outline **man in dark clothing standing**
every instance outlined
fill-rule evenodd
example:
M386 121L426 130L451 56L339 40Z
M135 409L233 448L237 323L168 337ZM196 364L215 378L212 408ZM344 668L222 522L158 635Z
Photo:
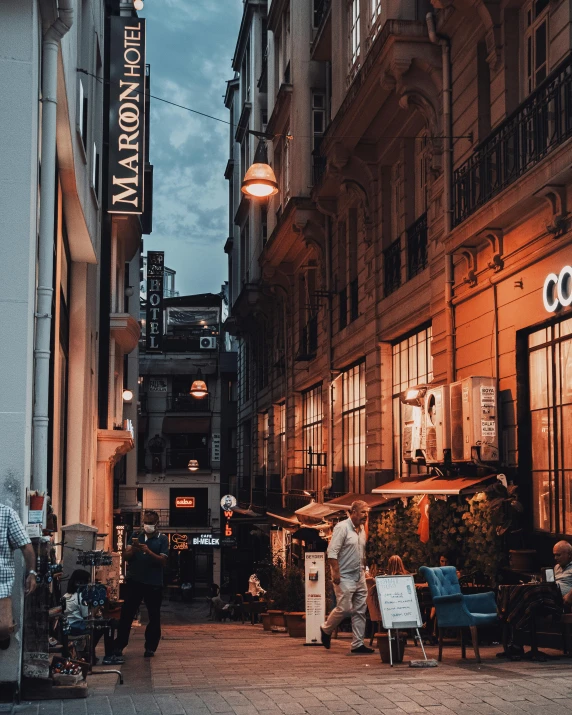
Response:
M145 657L153 657L161 638L160 613L162 599L163 575L168 556L168 540L166 535L159 533L158 528L159 515L153 511L146 511L143 520L143 530L138 533L132 533L125 551L125 558L128 563L125 600L122 607L115 646L116 655L120 655L128 643L133 620L142 600L148 609L149 621L145 633Z

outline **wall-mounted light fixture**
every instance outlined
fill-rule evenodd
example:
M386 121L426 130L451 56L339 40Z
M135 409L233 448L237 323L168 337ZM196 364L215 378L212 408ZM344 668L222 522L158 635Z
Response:
M264 199L279 193L278 184L273 170L268 161L266 141L262 133L250 131L250 133L261 137L255 154L253 163L246 172L241 187L241 191L250 198L259 199Z
M188 463L188 470L191 471L197 471L199 468L199 464L198 460L194 459L190 459Z
M127 403L131 403L133 399L134 395L132 390L128 389L124 389L122 394L123 402Z
M202 399L208 395L208 390L206 382L202 378L201 368L198 369L197 378L193 382L190 389L190 395L198 399Z

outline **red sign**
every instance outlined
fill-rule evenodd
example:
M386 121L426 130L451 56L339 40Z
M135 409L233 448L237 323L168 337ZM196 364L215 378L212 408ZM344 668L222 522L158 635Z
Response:
M179 496L181 497L176 497L175 502L175 508L195 508L195 497L191 497Z

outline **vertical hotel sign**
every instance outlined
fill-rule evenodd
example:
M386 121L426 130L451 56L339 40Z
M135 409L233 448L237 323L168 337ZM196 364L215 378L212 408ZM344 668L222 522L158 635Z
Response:
M110 28L110 81L109 138L108 213L142 214L144 206L145 123L145 20L131 17L112 16Z
M162 353L163 326L163 291L164 269L164 252L152 251L148 251L147 256L147 299L146 322L146 352Z

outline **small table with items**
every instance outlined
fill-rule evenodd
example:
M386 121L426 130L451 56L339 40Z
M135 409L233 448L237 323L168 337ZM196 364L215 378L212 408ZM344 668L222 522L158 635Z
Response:
M560 617L563 612L563 601L561 591L556 583L542 582L534 582L525 584L511 585L499 585L497 602L499 618L503 624L503 655L510 658L516 656L538 661L543 661L547 659L546 655L538 650L536 623L536 617L549 615ZM531 643L531 650L525 654L511 652L509 645L509 636L512 629L521 630L528 627L530 629Z

